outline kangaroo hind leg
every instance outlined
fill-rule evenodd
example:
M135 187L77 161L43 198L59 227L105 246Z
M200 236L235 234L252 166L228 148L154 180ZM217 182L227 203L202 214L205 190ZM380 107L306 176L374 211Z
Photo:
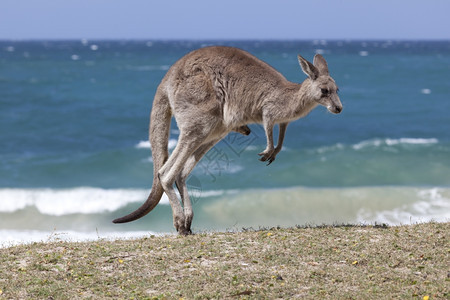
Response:
M194 168L201 159L220 139L217 139L202 145L189 157L182 171L179 175L176 180L176 185L182 199L184 209L185 221L185 227L188 232L191 233L191 225L194 213L193 212L192 204L188 190L187 183L187 179Z
M167 161L159 171L158 175L164 190L168 197L172 208L174 225L176 229L180 234L185 235L189 234L190 228L186 228L185 216L184 212L173 186L176 180L181 174L189 159L193 154L201 145L205 138L205 135L198 135L194 136L181 132L177 145Z

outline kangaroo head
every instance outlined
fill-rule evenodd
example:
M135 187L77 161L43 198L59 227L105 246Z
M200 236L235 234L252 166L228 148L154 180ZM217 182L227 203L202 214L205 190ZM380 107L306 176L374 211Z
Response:
M329 74L328 65L322 55L316 54L312 64L301 56L298 54L298 59L303 72L309 77L310 81L308 95L319 104L324 106L332 113L337 114L341 112L343 108L338 95L338 88L334 80Z

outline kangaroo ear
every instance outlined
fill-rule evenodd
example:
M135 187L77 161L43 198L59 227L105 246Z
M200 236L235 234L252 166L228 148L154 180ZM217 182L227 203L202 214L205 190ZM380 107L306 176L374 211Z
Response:
M327 63L323 56L319 54L316 54L314 57L313 63L316 68L318 69L320 74L325 75L329 75L329 72Z
M310 79L314 80L318 78L319 76L319 70L312 64L305 59L300 55L298 55L298 60L302 69L302 70Z

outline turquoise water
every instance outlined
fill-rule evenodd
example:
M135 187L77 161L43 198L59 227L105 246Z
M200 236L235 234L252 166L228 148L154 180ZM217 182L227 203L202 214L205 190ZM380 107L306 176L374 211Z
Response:
M123 225L112 225L111 220L133 210L146 198L152 183L152 165L149 145L147 141L149 115L156 87L172 63L191 50L213 44L237 46L268 62L292 81L301 82L305 77L298 65L297 54L311 60L315 53L322 53L328 61L331 74L338 83L344 109L341 115L332 115L320 106L308 116L289 125L283 150L269 167L258 160L258 155L265 147L264 131L259 125L251 125L252 134L247 137L232 133L211 150L192 173L189 182L195 206L194 231L236 229L243 227L286 226L343 222L403 224L432 220L447 221L450 214L450 42L365 41L222 41L206 42L170 41L83 41L0 41L0 232L0 241L26 241L47 238L54 235L76 239L89 237L134 236L150 232L173 232L170 207L166 199L151 213L139 221ZM169 148L175 147L178 131L173 121Z

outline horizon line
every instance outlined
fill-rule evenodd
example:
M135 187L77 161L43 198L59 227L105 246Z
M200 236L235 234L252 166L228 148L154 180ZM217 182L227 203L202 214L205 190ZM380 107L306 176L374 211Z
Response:
M265 42L283 42L320 41L335 42L344 41L348 42L359 41L384 41L407 42L425 41L430 42L450 42L450 38L376 38L0 38L0 42L17 42L40 41L114 41L130 41L163 42L188 41L191 42L219 41L232 42L248 41Z

